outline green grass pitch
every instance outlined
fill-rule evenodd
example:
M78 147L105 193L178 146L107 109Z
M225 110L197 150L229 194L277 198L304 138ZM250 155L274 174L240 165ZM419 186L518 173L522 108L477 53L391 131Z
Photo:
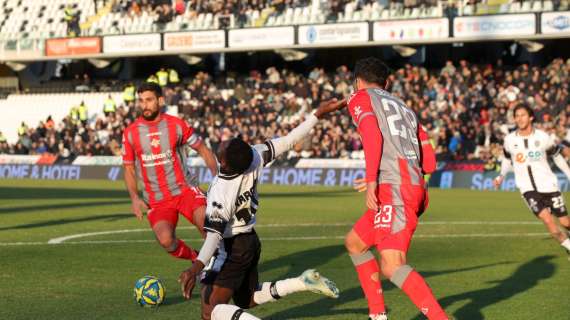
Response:
M0 180L0 319L199 319L199 298L196 291L191 301L183 301L176 279L189 263L169 257L156 243L146 221L138 222L130 212L130 204L122 182ZM456 319L475 320L479 319L506 320L538 319L569 320L570 264L565 253L546 233L545 229L526 208L518 193L483 192L466 190L430 190L431 207L422 218L409 254L409 261L426 279L444 307ZM343 236L364 210L364 196L346 188L261 186L257 229L262 241L261 279L268 281L297 275L307 268L316 268L339 285L342 295L336 301L310 293L291 295L277 302L256 307L252 313L264 319L367 319L367 307L353 267L343 248ZM132 291L135 281L145 275L155 275L162 279L166 288L166 303L156 310L138 307L133 300ZM391 319L423 319L405 295L388 282L382 281ZM200 246L197 233L181 218L178 234L196 248ZM62 244L47 244L58 237ZM78 237L60 240L73 234Z

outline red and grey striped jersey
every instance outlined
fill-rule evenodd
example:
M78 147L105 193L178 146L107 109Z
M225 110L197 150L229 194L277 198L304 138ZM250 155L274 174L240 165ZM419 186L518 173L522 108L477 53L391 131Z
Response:
M424 185L422 166L422 151L424 143L428 143L425 133L421 127L414 112L406 106L404 102L384 90L377 88L371 88L358 91L351 96L348 103L351 116L362 138L363 142L366 161L366 177L368 182L375 181L381 184L408 185Z
M160 114L158 121L151 122L140 118L126 128L123 134L123 143L122 156L124 164L135 164L138 177L144 184L143 195L146 202L152 205L180 194L190 186L195 186L195 180L187 168L185 146L188 145L195 150L202 142L201 138L181 119L167 114Z

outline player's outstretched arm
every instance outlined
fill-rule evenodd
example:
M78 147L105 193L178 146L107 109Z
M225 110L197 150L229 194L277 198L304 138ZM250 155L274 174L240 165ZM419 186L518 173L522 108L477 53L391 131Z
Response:
M300 141L307 136L321 118L330 113L341 109L346 106L346 100L330 99L332 100L325 101L320 104L315 113L307 117L305 121L299 125L285 136L269 140L270 148L272 152L271 160L290 150Z
M198 153L203 159L205 161L206 165L210 170L213 176L216 176L218 171L217 163L216 158L214 154L205 144L206 143L202 143L195 149Z

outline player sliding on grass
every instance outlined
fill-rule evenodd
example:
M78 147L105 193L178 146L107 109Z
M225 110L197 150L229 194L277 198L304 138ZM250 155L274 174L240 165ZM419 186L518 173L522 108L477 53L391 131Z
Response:
M533 128L534 113L528 105L520 104L514 108L514 118L518 129L506 136L503 147L504 155L502 162L500 175L493 181L498 188L502 183L505 175L512 169L514 170L516 184L531 211L544 223L550 233L570 255L570 240L567 235L570 228L570 221L563 197L558 186L558 179L552 171L547 159L551 157L553 161L564 174L570 179L570 168L561 154L562 146L557 145L553 139L543 131ZM556 223L553 214L557 217L561 225L566 229L563 233Z
M272 161L278 156L291 149L295 144L303 139L324 115L339 109L345 105L345 101L332 100L321 104L313 115L311 115L301 124L284 137L276 138L259 145L251 146L239 138L234 139L219 153L220 173L211 183L208 193L206 219L204 229L207 234L206 239L194 264L180 275L182 291L185 298L190 298L197 276L214 255L219 246L223 246L211 264L212 268L206 273L202 281L202 319L210 319L213 308L219 304L226 304L233 298L234 303L241 308L248 308L261 304L274 301L291 293L303 291L311 291L337 298L338 290L333 282L321 276L314 270L308 270L298 277L278 281L259 284L257 267L260 258L261 246L260 241L254 229L259 204L257 187L259 178L265 165ZM239 319L228 313L215 318L224 320Z
M427 207L428 197L423 175L435 171L435 155L426 134L419 124L416 115L400 100L383 89L387 86L388 68L377 58L367 58L357 62L355 68L355 91L348 103L350 113L363 142L366 164L366 202L368 209L346 236L345 244L355 267L369 307L369 315L372 320L386 320L387 316L380 281L380 272L405 292L418 309L429 319L443 320L448 318L421 275L407 264L406 255L420 215ZM375 245L381 257L379 266L373 254L368 250Z
M159 243L172 256L183 259L194 260L198 254L181 240L177 239L175 233L179 212L202 232L205 213L206 197L198 187L194 186L187 167L185 149L187 145L198 152L214 175L217 173L217 164L213 154L187 124L181 119L159 112L164 104L161 86L151 83L145 83L137 89L142 116L123 131L123 160L125 171L125 181L132 203L132 211L140 221L144 215L140 208L149 209L147 217ZM144 185L143 193L144 201L139 198L135 172Z

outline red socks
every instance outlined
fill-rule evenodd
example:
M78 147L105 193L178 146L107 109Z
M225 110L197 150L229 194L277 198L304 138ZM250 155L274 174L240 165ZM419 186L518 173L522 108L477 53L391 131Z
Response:
M198 255L196 251L187 246L183 240L179 239L177 239L177 247L175 251L169 252L170 255L177 258L189 260L194 261L197 257Z
M391 280L402 289L421 312L430 320L448 320L447 316L435 298L431 290L421 275L414 270L409 265L405 265L396 270Z
M381 287L379 266L375 258L371 252L367 251L366 253L355 255L351 255L351 258L356 269L360 283L368 303L369 309L369 314L377 314L385 312L385 306L384 299Z

